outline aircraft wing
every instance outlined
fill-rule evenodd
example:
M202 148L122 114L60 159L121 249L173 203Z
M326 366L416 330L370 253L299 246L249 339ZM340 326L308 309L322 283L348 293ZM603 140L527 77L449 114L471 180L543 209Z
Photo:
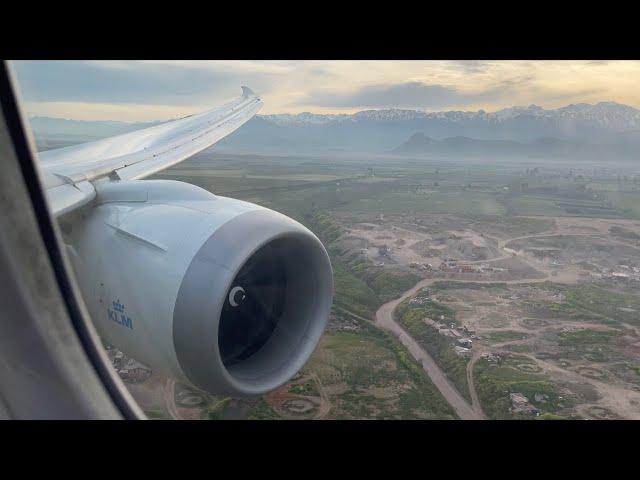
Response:
M95 196L94 181L102 179L129 180L142 178L174 165L209 147L237 129L255 115L263 103L250 88L242 87L243 93L241 97L221 107L147 128L87 143L38 153L44 176L44 182L50 206L54 215L62 215L91 201Z

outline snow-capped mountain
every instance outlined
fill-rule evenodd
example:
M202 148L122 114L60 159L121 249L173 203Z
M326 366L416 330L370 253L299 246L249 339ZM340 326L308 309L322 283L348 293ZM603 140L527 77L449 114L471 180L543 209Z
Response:
M518 117L534 117L532 118L592 123L606 129L621 131L640 129L640 110L632 107L614 102L601 102L594 105L585 103L573 104L556 109L546 109L534 104L527 107L516 106L489 113L481 110L474 112L464 111L425 112L417 110L398 109L364 110L350 115L346 114L333 115L327 114L315 114L307 112L296 114L282 114L264 115L261 117L278 125L324 125L332 123L339 123L365 121L386 122L411 121L431 119L455 122L481 121L495 124L508 122Z
M323 125L334 121L338 121L343 118L349 117L349 115L330 115L316 114L307 112L296 114L285 114L263 115L261 117L266 120L272 122L276 125L280 126L299 125Z
M476 111L458 111L428 112L404 109L365 110L352 114L316 114L312 113L259 115L214 147L220 150L249 152L282 153L391 152L416 133L420 133L436 141L454 137L464 137L477 140L534 144L541 139L583 143L608 145L623 144L630 148L640 145L640 110L613 102L602 102L595 104L572 104L558 109L546 109L536 105L525 107L516 106L494 112ZM136 125L113 122L78 122L41 118L32 120L36 137L43 139L55 137L57 127L66 136L77 132L77 138L85 134L93 140L103 130L105 136L113 135L113 131L134 129ZM48 148L55 146L50 141Z
M640 131L640 110L612 102L603 102L594 105L584 104L574 104L556 109L546 109L536 105L525 107L513 107L495 112L475 111L458 111L430 112L402 109L366 110L352 114L320 115L311 113L258 116L221 143L221 148L278 151L388 152L396 148L413 134L420 132L436 140L459 136L482 140L511 141L530 143L542 138L554 138L565 141L582 141L598 143L615 143L621 133L633 138L637 137L636 131Z
M618 131L626 131L640 128L640 110L632 107L614 102L601 102L594 105L585 103L573 104L556 109L546 110L538 105L531 105L527 107L513 107L495 112L493 115L501 121L505 121L522 115L543 118L556 119L564 121L589 122L599 125L603 128Z

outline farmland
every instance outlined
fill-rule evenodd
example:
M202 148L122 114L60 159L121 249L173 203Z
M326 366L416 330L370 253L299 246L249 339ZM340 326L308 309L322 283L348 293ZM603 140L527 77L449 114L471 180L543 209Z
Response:
M335 298L327 332L308 364L291 382L259 399L229 399L204 395L194 407L179 401L183 386L176 386L174 398L181 415L202 418L320 418L456 418L456 413L416 359L392 333L377 327L374 320L377 309L422 281L425 287L398 305L394 320L430 355L455 390L487 418L571 418L640 418L640 327L637 314L640 304L635 288L640 282L640 196L634 170L621 175L617 169L511 162L451 162L374 157L370 158L264 157L206 152L159 174L154 178L188 181L219 195L243 199L283 212L309 227L324 242L333 263ZM158 402L148 402L156 417L163 418Z

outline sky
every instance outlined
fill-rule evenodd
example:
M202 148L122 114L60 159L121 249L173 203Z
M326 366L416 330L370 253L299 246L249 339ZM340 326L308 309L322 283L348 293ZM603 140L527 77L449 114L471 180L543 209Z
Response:
M163 120L185 116L217 106L240 95L240 85L247 85L258 93L264 101L263 114L312 112L317 113L352 113L364 109L404 108L428 111L462 110L467 111L494 111L504 108L534 104L547 108L557 108L571 103L613 101L640 108L640 61L276 61L244 61L22 61L13 62L25 108L28 116L44 116L83 120L110 120L131 122Z

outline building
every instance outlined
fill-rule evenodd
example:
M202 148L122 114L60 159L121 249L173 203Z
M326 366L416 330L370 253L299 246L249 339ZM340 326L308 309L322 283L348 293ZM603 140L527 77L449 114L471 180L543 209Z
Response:
M496 353L489 352L485 352L481 354L481 358L485 360L490 363L499 363L502 359L500 355Z
M130 382L134 382L136 383L143 382L148 379L151 375L152 371L147 367L134 359L128 358L123 364L118 372L121 378Z
M461 346L455 346L455 353L460 356L465 356L470 354L470 350Z
M512 405L511 410L513 413L526 414L538 416L540 415L540 411L534 406L530 403L528 398L521 393L510 393L510 397Z

